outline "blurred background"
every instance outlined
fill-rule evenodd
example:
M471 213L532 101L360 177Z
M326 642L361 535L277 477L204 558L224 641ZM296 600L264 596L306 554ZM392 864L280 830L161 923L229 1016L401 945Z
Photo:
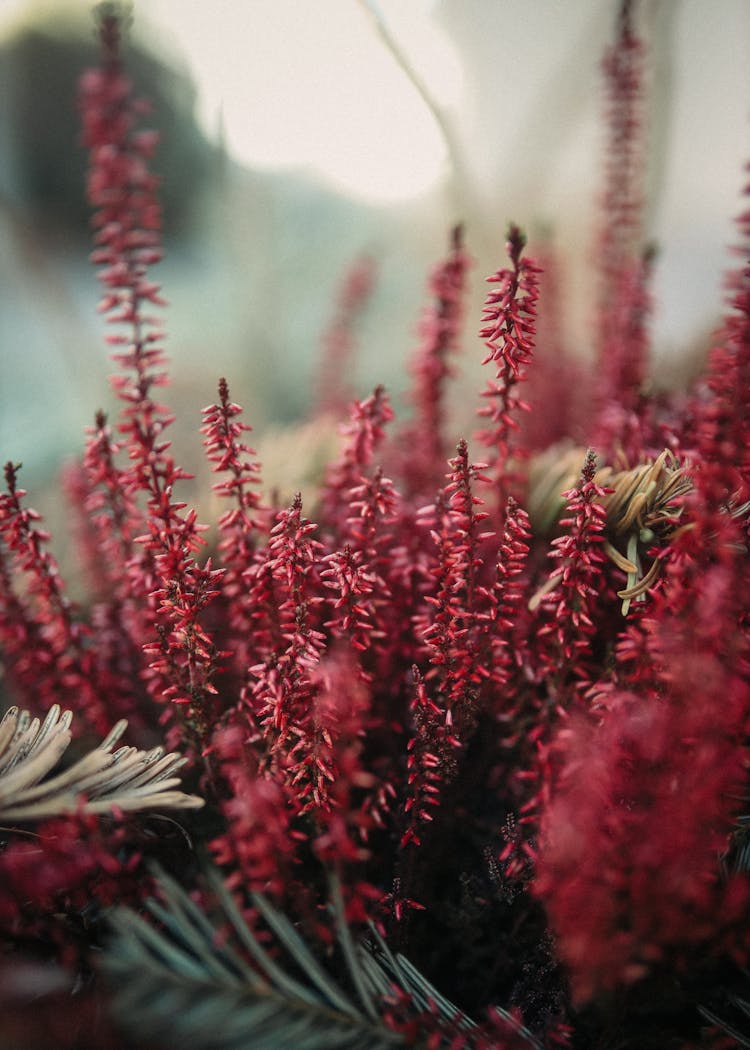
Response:
M316 364L343 275L365 253L374 260L377 282L360 320L354 390L361 397L383 381L398 401L408 383L403 364L413 346L428 268L444 253L452 224L463 220L474 265L465 354L466 419L471 417L483 348L477 338L485 277L504 264L504 231L511 218L536 238L550 238L560 256L565 343L584 355L590 351L595 284L592 262L604 138L601 58L615 26L617 3L609 0L344 0L134 0L127 64L139 91L155 103L151 123L163 136L155 167L163 178L167 259L154 272L171 304L166 316L173 385L166 398L179 415L174 437L186 467L198 461L200 408L214 399L217 378L224 374L258 434L306 418L314 395ZM90 268L82 152L77 143L76 78L96 57L90 3L0 0L0 457L24 462L24 485L47 484L66 455L77 452L96 408L112 406L96 278ZM651 76L648 230L658 249L654 343L660 369L677 367L706 342L722 307L722 283L748 155L750 4L745 0L643 0L638 16L650 49Z

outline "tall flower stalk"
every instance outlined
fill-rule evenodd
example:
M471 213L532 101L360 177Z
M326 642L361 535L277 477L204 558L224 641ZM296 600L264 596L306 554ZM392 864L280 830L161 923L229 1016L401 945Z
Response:
M111 381L123 406L117 428L122 437L113 451L127 450L129 462L106 488L114 522L128 499L146 498L148 531L132 540L139 545L124 565L131 594L147 590L150 640L143 647L150 660L143 676L154 699L184 708L183 719L195 747L206 748L214 715L212 679L217 667L217 649L202 625L203 610L217 595L216 585L222 574L195 560L202 543L195 514L174 497L175 484L190 476L175 464L163 433L172 421L167 409L154 399L156 390L167 382L162 325L154 311L166 305L150 269L161 260L161 211L157 196L158 180L148 167L159 140L156 131L138 129L138 120L148 108L136 96L121 59L121 23L116 14L105 10L99 25L101 65L81 78L79 102L83 125L83 144L89 149L88 198L92 207L95 248L92 256L104 293L99 306L108 323L120 329L106 340L118 349L113 358L121 370ZM93 489L92 500L99 501L101 489Z
M502 497L513 494L507 490L518 474L512 463L513 452L522 457L524 451L514 448L513 437L519 426L517 415L519 411L529 411L529 405L521 399L517 388L527 377L527 370L533 357L539 270L534 260L522 256L527 240L518 226L510 225L505 249L511 264L510 268L499 270L486 281L498 286L487 295L480 334L488 350L482 364L495 363L497 377L488 383L482 395L488 402L480 408L478 414L488 420L488 426L479 433L480 442L491 452L491 468Z

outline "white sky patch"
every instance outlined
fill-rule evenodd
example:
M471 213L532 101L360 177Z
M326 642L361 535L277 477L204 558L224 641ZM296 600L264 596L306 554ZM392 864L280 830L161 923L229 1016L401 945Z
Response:
M445 172L446 148L431 113L378 34L370 17L357 0L245 0L214 0L210 3L179 0L141 0L142 13L163 40L188 56L189 66L199 89L199 118L211 137L221 123L230 155L252 167L307 167L344 192L378 202L406 200L430 190ZM439 105L459 105L462 87L461 65L451 44L430 19L430 3L422 0L380 2L379 7L392 33Z

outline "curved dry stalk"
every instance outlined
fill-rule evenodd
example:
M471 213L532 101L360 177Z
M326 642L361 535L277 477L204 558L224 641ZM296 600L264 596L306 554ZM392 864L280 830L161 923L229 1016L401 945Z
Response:
M53 705L43 722L16 707L10 708L0 722L0 819L21 821L45 819L72 811L100 814L118 811L136 811L150 809L200 808L204 803L201 798L181 792L177 772L187 760L176 753L165 753L161 746L146 752L134 747L124 746L113 752L113 748L128 726L126 720L120 720L101 743L66 770L49 777L71 742L71 711L61 712L59 705Z
M626 586L618 592L624 616L633 600L641 600L660 576L661 562L657 556L646 569L641 562L650 547L666 546L679 524L683 509L683 498L694 486L686 468L665 448L656 459L626 470L617 471L606 465L595 474L595 482L609 490L600 501L606 511L606 530L609 538L604 548L609 558L627 577ZM552 450L553 454L539 457L530 474L529 513L541 530L548 531L554 527L564 506L563 492L574 485L583 454L579 448ZM550 581L532 598L529 608L535 608L557 581ZM624 553L615 545L619 541L627 546Z
M683 498L694 486L684 466L679 463L671 452L665 449L655 460L629 470L611 473L602 482L613 490L603 501L607 511L607 526L612 537L626 543L625 557L613 544L607 544L607 552L616 565L627 574L626 586L617 593L622 602L622 613L626 615L633 600L641 600L661 574L661 561L656 556L647 570L642 566L641 553L653 545L666 545L678 526L683 509Z
M393 33L378 6L371 0L359 0L360 6L371 20L376 32L398 66L407 78L431 116L445 145L452 182L452 188L457 220L464 220L474 214L473 192L467 167L463 158L460 144L448 117L433 95Z
M670 451L666 449L652 462L643 464L632 469L615 473L610 471L600 482L615 490L603 501L607 509L608 528L616 535L625 535L636 531L645 543L657 535L672 531L683 510L679 500L693 488L692 480Z

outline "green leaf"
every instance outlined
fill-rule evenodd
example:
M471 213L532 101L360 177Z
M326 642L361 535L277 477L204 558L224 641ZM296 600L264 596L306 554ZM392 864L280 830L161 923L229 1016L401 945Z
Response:
M289 975L281 964L271 957L247 925L216 872L208 878L220 908L216 924L208 919L173 879L163 873L157 874L163 902L149 901L149 911L163 926L159 930L128 908L115 909L110 920L115 934L101 963L112 987L114 1011L121 1024L135 1037L150 1041L167 1040L185 1050L347 1050L387 1050L403 1043L401 1037L366 1015L323 969L292 925L262 897L253 901L296 969L304 976L304 983ZM368 1014L372 1008L371 999L362 1004ZM221 931L230 928L232 944ZM244 958L247 952L255 966Z
M114 1013L132 1036L151 1042L163 1040L184 1050L385 1050L404 1045L404 1039L381 1021L380 1008L398 989L422 1021L429 1015L429 1033L434 1048L471 1047L482 1039L482 1030L441 993L403 955L394 955L373 927L367 944L356 944L345 921L342 893L336 877L332 878L330 908L351 991L344 990L321 964L290 921L260 895L251 895L254 904L284 955L271 954L248 925L216 869L208 869L205 877L216 905L215 915L207 916L174 879L160 871L155 872L162 899L146 905L160 929L128 908L115 909L110 917L114 935L101 964L112 985ZM542 1050L532 1034L506 1012L495 1007L530 1047Z

